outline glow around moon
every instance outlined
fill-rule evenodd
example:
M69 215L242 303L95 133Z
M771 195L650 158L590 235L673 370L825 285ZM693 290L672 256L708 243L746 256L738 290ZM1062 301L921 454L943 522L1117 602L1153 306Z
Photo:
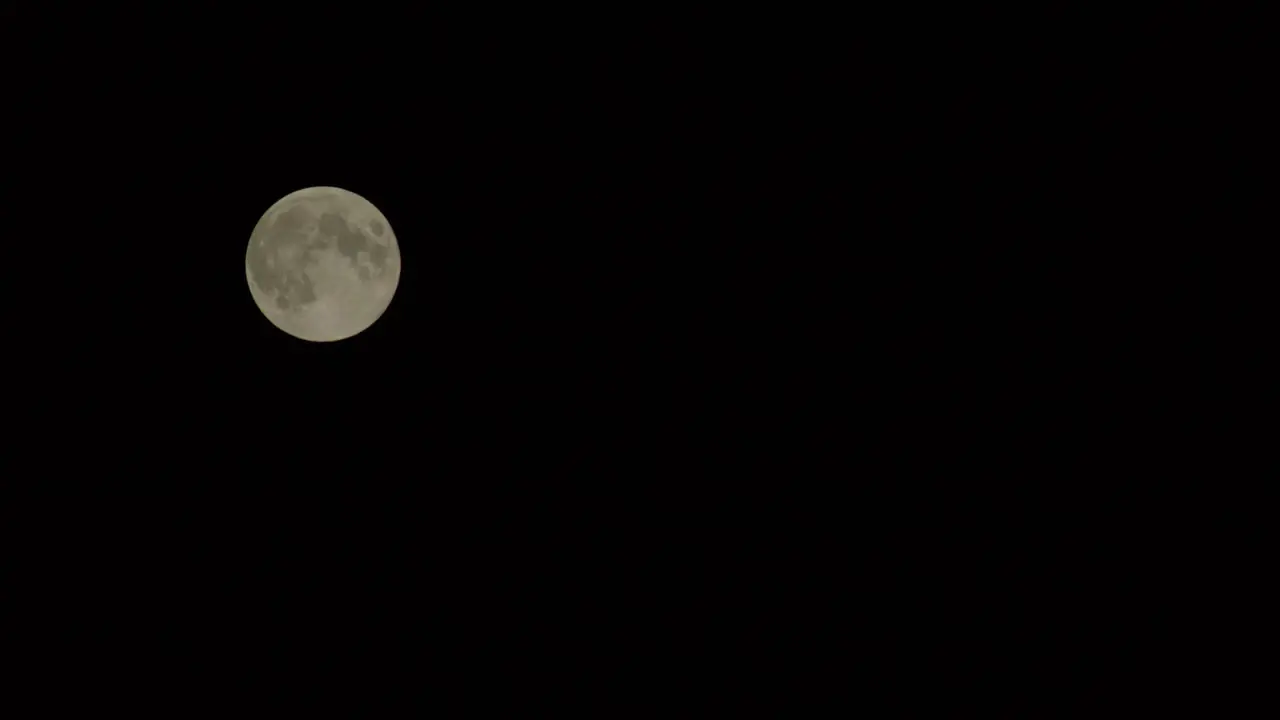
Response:
M278 328L300 339L323 342L347 339L370 327L388 307L398 285L401 257L393 230L381 212L362 196L336 187L312 187L289 194L267 209L252 232L246 256L246 275L252 296L260 310Z

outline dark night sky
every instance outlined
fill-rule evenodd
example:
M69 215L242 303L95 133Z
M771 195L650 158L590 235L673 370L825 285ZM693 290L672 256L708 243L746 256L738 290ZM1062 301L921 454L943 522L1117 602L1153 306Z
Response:
M270 652L328 657L313 624L335 628L341 647L380 644L387 683L419 664L467 678L495 661L540 669L553 655L574 663L631 647L636 657L685 657L684 663L650 663L644 672L691 678L727 654L770 665L795 655L754 644L767 624L813 633L811 609L779 619L805 588L831 603L839 567L907 584L891 557L924 546L927 530L964 508L1031 499L1035 491L907 477L930 465L1018 473L1056 456L1054 424L1036 413L1048 402L1103 402L1067 361L1073 316L1109 310L1065 302L1066 264L1095 246L1069 192L1045 181L1133 171L1095 163L1087 133L1106 134L1112 97L1082 82L1079 103L1027 90L1074 82L1073 70L1046 77L991 53L966 65L861 31L838 39L762 25L597 22L591 33L551 18L466 25L438 17L222 18L175 8L166 14L45 17L12 9L4 25L22 40L5 45L3 199L11 257L5 336L8 483L61 504L25 558L38 575L43 553L80 558L84 588L165 582L162 605L222 619L201 626L215 647L256 646L255 628L278 626L305 649ZM401 284L387 313L367 331L342 343L308 344L277 331L254 306L243 276L246 242L261 213L285 193L317 184L343 187L371 199L394 225L403 258ZM926 597L946 596L969 562L1002 545L992 529L918 566L940 570ZM1039 123L1080 106L1095 125ZM1095 207L1129 200L1086 182ZM877 595L886 613L901 596ZM836 546L851 530L862 542Z
M1092 507L1124 508L1120 482L1095 503L1090 483L1146 471L1089 459L1126 450L1150 407L1176 417L1180 396L1162 385L1165 360L1188 345L1183 327L1207 324L1194 224L1218 217L1185 198L1199 167L1229 153L1185 138L1211 137L1192 108L1185 86L1224 88L1174 41L1186 67L1167 73L1163 55L1134 52L1127 32L1109 43L1051 42L1063 18L1022 18L1023 33L980 43L945 19L906 18L896 34L873 22L833 23L537 15L466 23L423 11L222 15L181 5L137 15L111 8L44 17L32 6L0 12L0 186L9 273L3 286L4 488L39 500L4 503L0 527L35 617L57 608L55 620L23 627L73 627L47 665L114 663L121 644L169 657L184 642L209 661L190 677L261 686L293 677L301 695L356 660L375 687L478 687L496 669L543 689L619 681L742 692L738 663L778 675L857 622L855 646L892 648L807 674L832 688L887 666L883 657L928 657L959 666L1026 602L988 592L1010 577L1036 597L1065 598L1082 586L1035 570L1067 566L1068 551L1110 548L1083 518ZM305 344L273 328L253 304L244 279L244 252L255 221L280 196L316 184L344 187L371 199L395 227L404 266L391 308L367 331L339 344ZM936 639L949 632L962 652L935 654ZM1045 635L1031 621L1017 631L1026 647ZM838 588L856 584L858 611Z

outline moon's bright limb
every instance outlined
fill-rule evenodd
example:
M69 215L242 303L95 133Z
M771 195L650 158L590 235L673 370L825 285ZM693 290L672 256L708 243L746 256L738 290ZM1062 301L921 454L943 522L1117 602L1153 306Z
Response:
M352 192L333 187L314 187L296 191L277 201L264 213L252 232L246 255L246 275L251 293L259 309L278 328L296 337L311 341L335 341L350 337L370 327L386 310L397 288L400 272L400 256L396 238L386 217L366 199Z

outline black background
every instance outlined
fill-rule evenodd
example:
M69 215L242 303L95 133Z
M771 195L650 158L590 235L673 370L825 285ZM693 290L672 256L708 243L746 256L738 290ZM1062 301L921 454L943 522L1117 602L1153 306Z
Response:
M236 15L178 7L162 12L37 17L33 10L7 10L2 183L10 272L5 286L6 474L14 553L33 610L11 626L46 638L26 665L47 674L121 666L199 697L261 691L279 705L350 690L420 688L482 700L565 700L588 688L629 699L661 686L725 702L804 676L784 697L925 663L939 677L995 681L1047 645L1078 652L1129 621L1157 542L1122 521L1184 490L1131 483L1170 442L1146 417L1188 412L1159 358L1186 352L1189 329L1208 323L1194 253L1212 215L1187 197L1192 168L1221 156L1195 113L1168 113L1214 83L1190 53L1172 65L1128 42L1135 27L1165 32L1165 15L1081 41L1062 12L1017 18L1024 31L981 41L957 27L1006 28L1010 18L911 18L887 24L537 14L476 20L358 10ZM385 316L344 343L309 344L280 333L255 308L241 272L250 229L277 198L315 184L364 194L389 217L403 253L401 284Z

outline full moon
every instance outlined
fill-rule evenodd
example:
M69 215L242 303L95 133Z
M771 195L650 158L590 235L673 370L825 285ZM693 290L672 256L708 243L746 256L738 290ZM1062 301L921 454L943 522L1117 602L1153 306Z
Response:
M313 187L295 191L276 202L264 213L252 232L246 254L246 275L250 291L260 311L280 330L307 341L326 342L349 338L369 328L387 309L397 288L400 272L400 256L396 238L388 221L374 205L356 193L334 187Z

